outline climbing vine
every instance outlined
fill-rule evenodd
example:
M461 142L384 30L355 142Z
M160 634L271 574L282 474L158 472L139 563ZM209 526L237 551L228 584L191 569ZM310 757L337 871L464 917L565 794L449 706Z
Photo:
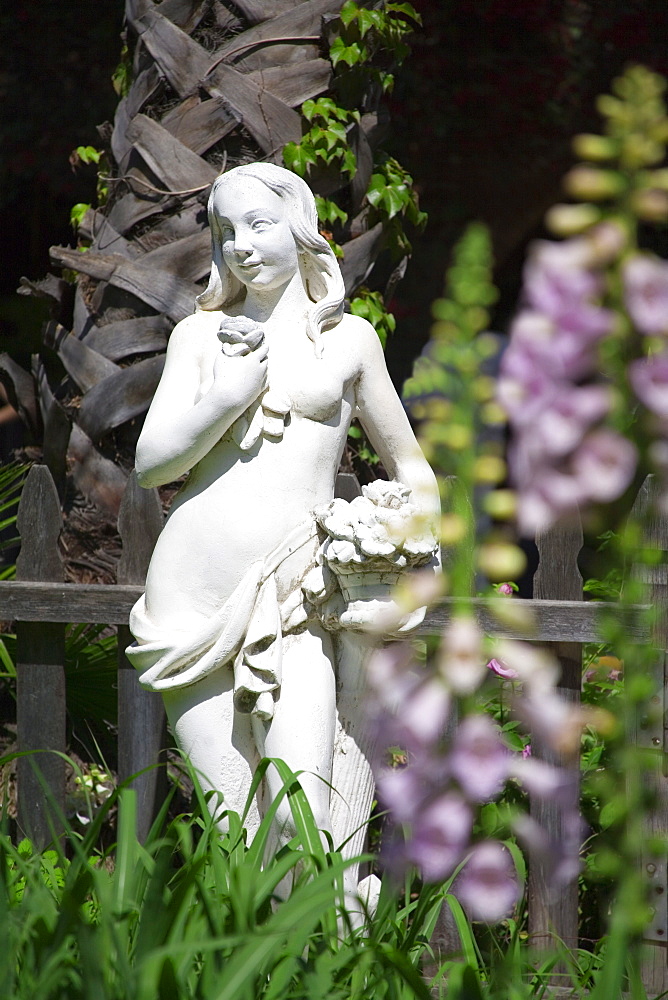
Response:
M283 152L285 166L307 179L317 191L324 176L330 180L338 172L341 183L332 196L316 195L316 201L322 232L339 258L344 254L339 243L351 237L352 214L366 215L367 229L382 223L384 246L395 263L412 251L405 223L420 229L426 222L426 215L420 208L412 177L396 159L379 149L374 150L372 170L360 203L354 206L349 187L359 172L355 145L363 114L377 110L380 97L393 89L394 71L409 54L408 37L422 21L410 3L387 2L372 10L348 0L331 28L329 54L334 71L333 89L335 96L306 101L301 108L304 125L301 141L288 143ZM388 310L381 291L363 287L357 291L350 304L351 311L369 320L375 327L383 344L395 328L395 319Z

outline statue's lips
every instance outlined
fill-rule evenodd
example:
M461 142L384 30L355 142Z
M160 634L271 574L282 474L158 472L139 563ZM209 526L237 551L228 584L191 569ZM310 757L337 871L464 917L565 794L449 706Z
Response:
M258 261L250 263L240 263L236 265L243 270L250 270L255 269L262 266L263 261Z

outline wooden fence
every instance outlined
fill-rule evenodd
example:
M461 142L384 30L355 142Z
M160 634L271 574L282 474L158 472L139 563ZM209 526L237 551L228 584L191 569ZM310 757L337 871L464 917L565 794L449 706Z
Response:
M62 521L57 491L46 465L31 468L20 501L18 525L22 541L15 582L0 582L0 619L17 621L17 730L19 751L66 751L66 701L64 655L66 622L117 625L119 637L118 672L118 768L120 781L149 768L133 782L138 794L138 837L144 838L163 794L164 768L153 767L164 744L164 713L160 696L141 689L123 650L132 641L127 625L130 608L141 594L150 556L164 519L156 491L141 490L131 475L120 512L119 529L123 547L115 586L65 584L58 542ZM582 543L581 529L557 530L537 538L539 558L532 601L471 601L486 632L527 639L527 622L509 620L510 606L531 612L531 641L549 643L562 665L561 690L574 703L580 699L583 643L597 641L600 615L615 605L584 601L577 559ZM529 899L530 933L536 943L555 934L571 947L578 946L578 904L576 883L554 897L538 862L530 865ZM653 889L654 917L648 930L644 980L650 997L667 989L668 886L665 863L650 858L642 860ZM51 836L45 796L29 755L18 760L18 825L39 844L47 843ZM638 727L637 743L664 752L666 747L664 692L666 657L661 655L655 664L655 709L649 722ZM668 567L658 566L648 576L649 598L658 609L660 647L667 648ZM65 802L65 761L55 753L36 754L42 774L61 810ZM655 773L650 776L659 806L648 820L651 829L664 834L668 828L668 781L660 752ZM559 840L563 815L552 803L533 802L532 813ZM668 551L668 519L654 516L648 520L648 543ZM429 613L424 629L440 631L450 617L447 599ZM579 797L579 762L561 761L571 772L571 793L576 807ZM554 760L554 755L534 733L531 740L535 754ZM636 502L639 509L650 511L650 481L644 485ZM636 625L635 641L648 642L650 635ZM341 496L350 492L350 484L342 483Z

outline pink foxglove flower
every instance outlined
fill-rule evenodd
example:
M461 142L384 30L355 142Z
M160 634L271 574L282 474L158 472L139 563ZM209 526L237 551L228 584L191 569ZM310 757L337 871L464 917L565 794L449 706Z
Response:
M491 923L498 921L511 912L520 895L520 888L511 856L507 849L497 841L486 841L478 844L472 849L470 856L456 883L455 892L459 899L472 918Z
M461 789L470 800L482 802L491 800L500 794L509 775L511 756L501 737L499 730L487 715L478 714L469 716L462 721L455 734L449 760L449 769Z
M434 800L417 813L414 819L412 836L407 846L407 858L418 867L425 881L440 881L448 877L463 857L471 836L473 821L473 811L462 797L453 792L447 792Z
M586 386L572 388L562 393L558 399L538 417L533 429L535 447L545 454L557 457L566 456L576 448L590 428L608 414L610 407L610 394L606 387L600 386Z
M668 353L663 353L634 361L629 366L629 377L632 387L638 398L651 412L664 420L668 419Z
M668 262L659 260L645 253L631 258L624 264L623 273L625 301L630 317L640 332L647 335L657 335L668 334Z
M518 679L519 675L515 669L511 667L502 660L493 657L487 664L488 669L503 679L514 680Z
M538 695L551 694L560 676L560 668L558 660L549 652L528 643L510 639L498 639L495 643L495 649L498 659L505 663L512 663L517 676L521 680L528 691Z
M468 694L474 691L483 680L486 668L482 645L482 636L474 618L456 617L444 628L440 652L439 671L449 688L456 694Z
M571 460L571 465L575 480L581 487L586 498L598 502L609 502L618 498L629 486L636 470L638 455L635 446L632 442L611 430L603 428L592 432L585 438Z

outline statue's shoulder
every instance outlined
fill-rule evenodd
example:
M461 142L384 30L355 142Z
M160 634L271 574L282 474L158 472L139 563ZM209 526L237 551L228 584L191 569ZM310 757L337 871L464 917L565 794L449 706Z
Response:
M350 313L344 313L340 321L334 329L337 335L345 340L358 345L363 346L369 343L373 342L373 338L378 339L374 327L365 319Z
M214 337L220 326L222 313L218 311L199 310L179 321L173 329L170 338L169 344L171 352L187 350L196 351L203 346Z
M346 312L334 331L341 347L349 356L354 358L363 365L368 362L375 363L378 356L383 354L381 344L375 329L371 323L363 318Z

